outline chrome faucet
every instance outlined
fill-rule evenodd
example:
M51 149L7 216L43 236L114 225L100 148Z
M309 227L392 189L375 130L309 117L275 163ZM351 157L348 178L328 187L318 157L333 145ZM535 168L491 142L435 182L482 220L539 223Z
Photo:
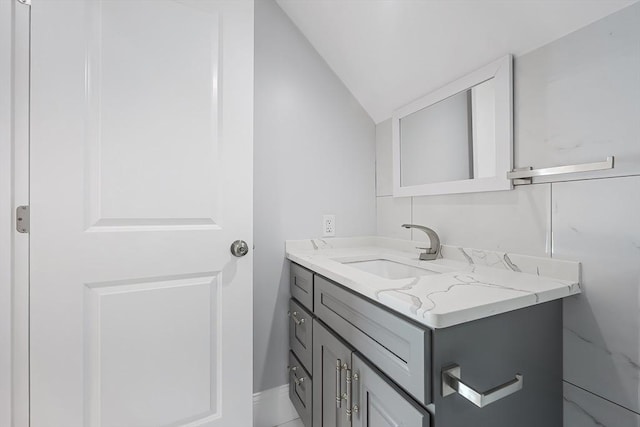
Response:
M411 224L403 224L402 227L408 229L413 228L421 230L427 234L429 238L431 246L428 248L418 247L418 249L424 249L426 252L420 253L419 260L435 260L438 254L440 247L440 240L436 232L430 228L424 226Z

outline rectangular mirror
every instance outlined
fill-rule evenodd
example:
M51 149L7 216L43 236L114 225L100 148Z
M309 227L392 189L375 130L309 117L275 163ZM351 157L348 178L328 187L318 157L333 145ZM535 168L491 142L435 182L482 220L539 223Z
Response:
M509 55L470 74L398 110L393 116L394 196L407 196L505 190L513 188L505 174L512 168L512 59Z

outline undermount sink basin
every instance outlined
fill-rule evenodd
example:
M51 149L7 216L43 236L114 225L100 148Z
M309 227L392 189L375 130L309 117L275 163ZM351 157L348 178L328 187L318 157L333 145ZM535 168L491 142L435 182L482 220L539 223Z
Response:
M438 272L385 259L375 259L373 260L349 261L348 262L342 261L343 264L360 270L372 274L388 279L402 279L406 278L437 274L441 274Z

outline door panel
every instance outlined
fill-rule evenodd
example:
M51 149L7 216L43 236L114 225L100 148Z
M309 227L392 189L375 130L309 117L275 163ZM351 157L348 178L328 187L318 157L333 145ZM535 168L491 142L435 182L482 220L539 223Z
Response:
M228 250L235 239L252 240L252 152L253 2L134 0L125 2L97 0L56 1L32 0L31 137L31 298L31 426L36 427L127 427L173 425L251 425L251 312L246 303L251 300L252 254L236 259Z
M313 398L313 425L325 427L346 427L352 425L346 414L346 402L341 399L341 408L336 407L336 394L346 393L346 376L345 370L341 368L340 381L336 378L336 364L337 360L351 368L352 350L328 330L319 322L313 319L313 347L314 351L313 362L313 370L312 374L314 379Z
M88 105L86 150L87 154L87 201L90 209L90 227L200 226L216 224L218 191L217 139L218 101L217 83L218 71L219 18L217 13L208 13L171 0L154 0L152 8L148 2L113 2L99 1L87 3L87 75L87 99ZM188 31L166 31L175 26L188 27Z
M88 287L85 293L85 310L87 318L85 353L87 366L86 379L93 397L90 408L91 414L102 414L92 420L93 424L112 426L163 425L169 420L185 420L196 414L216 414L220 384L216 377L219 362L216 357L220 349L218 322L214 313L219 313L219 285L217 276L204 275L199 277L180 278L146 283L122 283ZM131 402L137 403L131 410ZM172 402L182 402L179 406Z
M424 427L430 426L430 415L424 408L413 402L409 396L398 388L385 380L380 373L354 354L353 359L353 372L358 375L358 379L354 383L354 404L358 404L359 410L353 416L353 427L397 427L401 426Z

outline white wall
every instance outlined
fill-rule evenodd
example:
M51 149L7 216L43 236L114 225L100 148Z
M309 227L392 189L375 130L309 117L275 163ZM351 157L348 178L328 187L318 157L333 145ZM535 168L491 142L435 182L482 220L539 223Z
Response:
M0 95L0 149L0 426L10 426L11 413L11 293L12 247L11 243L12 227L11 203L12 197L12 169L11 165L12 151L11 131L12 127L11 106L11 41L12 37L11 26L11 9L14 2L0 2Z
M28 414L28 265L29 235L16 232L14 221L15 206L28 204L28 61L28 39L29 7L16 2L0 2L0 290L0 426L9 425L9 419L17 425L25 424Z
M274 1L259 0L255 6L255 79L254 167L254 391L258 392L287 383L286 373L288 342L287 303L289 294L288 265L284 257L284 240L320 237L322 215L326 213L336 214L336 236L367 235L375 233L375 127L372 120Z
M640 151L640 8L638 3L516 59L515 64L515 166L544 167L604 160L607 155L616 155L616 168L611 171L559 176L546 183L518 187L512 191L405 198L392 198L390 180L391 132L388 120L377 125L377 221L379 234L397 237L411 237L410 231L400 229L400 223L409 222L427 225L438 231L443 243L581 261L583 266L583 295L564 300L564 319L565 427L584 427L602 425L637 427L640 422ZM415 240L425 240L424 234L413 230Z

